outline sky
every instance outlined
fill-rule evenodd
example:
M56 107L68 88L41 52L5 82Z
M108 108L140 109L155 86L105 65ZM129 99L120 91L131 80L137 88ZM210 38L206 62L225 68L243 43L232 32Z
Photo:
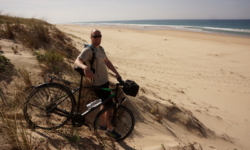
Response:
M162 19L250 19L250 0L0 0L0 10L1 14L8 14L19 17L43 19L53 24L60 23L82 22L95 21L104 21L127 20L139 20Z

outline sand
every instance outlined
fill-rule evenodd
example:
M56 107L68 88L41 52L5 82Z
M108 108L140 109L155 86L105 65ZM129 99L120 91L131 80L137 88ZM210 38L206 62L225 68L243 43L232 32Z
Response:
M124 79L130 79L135 81L140 85L141 89L137 98L129 98L133 102L129 105L136 117L136 124L135 129L131 137L120 143L117 143L119 149L134 149L151 150L174 149L189 149L192 145L198 149L208 150L219 149L241 149L245 150L250 149L250 70L250 38L237 37L184 31L164 30L142 31L123 28L95 27L101 30L103 36L101 44L104 48L108 57L116 67L118 71ZM83 48L82 43L84 39L90 44L90 32L94 27L86 27L75 25L55 25L62 31L69 34L73 38L80 52ZM155 114L153 108L157 108L159 112ZM157 115L161 120L157 122ZM21 56L14 56L22 58L25 54Z

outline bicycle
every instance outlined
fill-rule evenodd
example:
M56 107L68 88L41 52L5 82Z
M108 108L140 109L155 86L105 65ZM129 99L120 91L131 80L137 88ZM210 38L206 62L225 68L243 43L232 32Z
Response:
M107 99L103 100L97 105L89 109L83 113L79 113L80 105L81 94L82 88L97 88L99 87L87 86L83 86L82 80L84 76L82 68L75 68L76 71L81 75L79 87L72 89L70 89L68 85L70 85L74 82L72 82L65 80L52 76L48 76L49 81L48 82L34 87L34 89L29 95L26 100L25 105L23 109L24 116L29 125L34 128L40 128L49 130L54 129L61 127L71 120L73 127L80 127L83 125L88 126L91 131L91 129L89 125L85 123L85 116L92 112L108 101L114 99L114 104L105 108L98 112L94 120L93 127L94 125L94 130L97 136L104 139L107 138L104 131L100 128L102 119L102 115L108 111L112 111L112 115L109 124L110 122L115 129L115 131L122 135L121 137L114 140L119 141L123 140L129 136L134 129L135 121L133 113L129 109L122 105L121 105L127 97L120 98L119 100L117 95L119 88L124 85L124 81L119 81L114 89L108 88L98 88L100 89L114 92ZM77 104L74 94L79 92ZM55 80L61 80L64 84L53 82ZM75 113L76 104L77 105L77 109Z

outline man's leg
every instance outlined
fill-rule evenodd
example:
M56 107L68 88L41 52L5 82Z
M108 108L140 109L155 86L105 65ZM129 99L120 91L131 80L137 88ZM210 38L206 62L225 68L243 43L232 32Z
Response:
M111 92L110 91L106 91L98 89L94 89L94 91L98 98L102 99L103 100L107 99L111 94ZM105 113L101 116L100 120L101 121L100 123L100 127L101 125L100 129L105 130L107 129L107 113ZM111 101L105 103L105 105L101 105L100 110L102 110L104 108L113 104L112 100L109 100ZM109 82L106 83L98 87L105 88L109 88Z
M113 116L112 117L113 113L113 110L110 110L105 113L106 115L106 116L105 120L106 118L107 130L112 131L113 131L113 125L111 124L111 120Z
M106 118L106 113L105 113L101 116L100 120L101 120L100 126L102 126L100 128L104 130L105 128L105 131L107 127ZM105 106L101 105L100 109L101 111L104 107Z

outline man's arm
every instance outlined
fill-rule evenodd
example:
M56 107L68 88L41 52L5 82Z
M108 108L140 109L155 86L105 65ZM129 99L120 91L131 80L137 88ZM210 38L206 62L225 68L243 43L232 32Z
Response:
M119 79L120 78L121 80L121 77L115 68L110 60L106 57L105 62L106 66L113 72L116 74L116 78Z

